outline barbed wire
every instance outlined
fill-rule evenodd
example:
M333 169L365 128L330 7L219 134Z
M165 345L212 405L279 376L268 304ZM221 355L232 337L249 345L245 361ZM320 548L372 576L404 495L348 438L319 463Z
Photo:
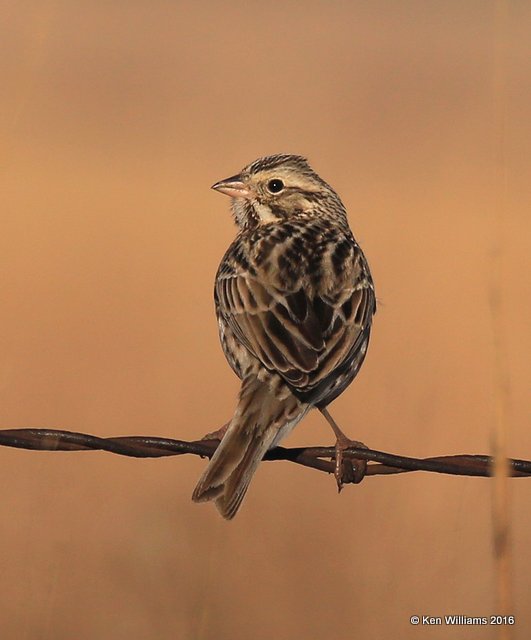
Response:
M98 450L124 456L140 458L154 458L190 454L211 458L220 440L208 439L189 441L147 436L100 437L83 433L54 429L38 428L0 429L0 445L24 449L46 451L75 451ZM371 449L352 446L343 451L344 460L368 461L364 475L388 475L416 471L422 471L465 476L493 476L494 459L487 455L464 454L418 458L397 455ZM283 460L328 473L334 473L336 452L335 447L276 447L266 453L264 460ZM514 477L529 477L531 473L531 460L508 459L510 475ZM359 476L350 472L345 464L343 483L359 482Z

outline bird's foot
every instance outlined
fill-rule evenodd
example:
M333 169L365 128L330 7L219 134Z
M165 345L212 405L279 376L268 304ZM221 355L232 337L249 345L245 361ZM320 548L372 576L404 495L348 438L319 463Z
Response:
M345 457L344 452L350 448L360 448L367 449L368 447L363 443L349 439L344 433L332 417L326 407L320 407L321 412L332 428L336 437L335 452L335 467L334 474L338 488L339 493L342 489L343 485L351 483L358 484L365 477L367 466L367 461L360 458L356 458L354 454L348 453Z
M207 433L206 435L201 438L201 440L217 440L221 441L223 438L228 428L229 424L230 423L227 423L223 425L223 426L216 430L212 432Z
M359 448L368 449L366 445L358 441L351 440L342 434L337 438L335 446L335 465L334 474L338 488L338 492L341 492L344 484L352 483L357 484L362 481L366 473L367 465L367 461L361 458L356 458L353 454L349 453L345 454L346 451L351 448Z

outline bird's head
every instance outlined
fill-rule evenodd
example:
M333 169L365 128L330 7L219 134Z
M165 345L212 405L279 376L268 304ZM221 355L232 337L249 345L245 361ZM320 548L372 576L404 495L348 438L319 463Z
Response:
M248 165L238 174L214 184L212 188L231 197L234 216L239 227L243 229L252 229L258 225L279 222L296 215L330 215L345 216L345 210L339 198L332 188L314 172L305 158L295 155L279 154L261 158Z

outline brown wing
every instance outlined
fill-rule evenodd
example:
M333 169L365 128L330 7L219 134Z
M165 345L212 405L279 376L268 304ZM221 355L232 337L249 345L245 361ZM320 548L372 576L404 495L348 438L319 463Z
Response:
M372 315L375 309L374 295L369 275L358 270L353 285L342 286L336 293L310 295L303 286L294 291L281 291L248 274L220 273L216 285L216 295L218 311L244 346L268 369L278 372L295 392L314 402L327 393L328 384L338 370L350 366L349 361L355 360L367 339Z
M306 387L297 393L301 399L319 406L325 406L338 396L353 380L364 360L369 340L372 318L376 310L376 302L372 284L369 280L365 285L351 290L340 302L320 297L314 300L314 307L318 316L326 326L325 330L327 349L321 358L319 367L311 377Z
M308 299L301 290L291 293L281 293L272 287L267 288L256 279L246 275L233 274L219 277L216 283L216 295L219 312L243 345L269 369L276 371L288 381L295 384L318 367L319 354L324 350L325 345L320 326L308 303Z

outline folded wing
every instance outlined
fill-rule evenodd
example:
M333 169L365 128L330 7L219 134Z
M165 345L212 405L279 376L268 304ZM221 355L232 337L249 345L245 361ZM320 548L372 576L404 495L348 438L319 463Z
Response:
M247 273L224 273L217 279L216 296L218 311L238 339L267 369L275 371L282 376L296 394L315 404L328 392L328 382L340 371L346 371L357 362L361 365L368 340L372 315L375 310L375 298L370 278L360 264L364 257L360 254L351 256L351 262L344 267L350 277L338 279L338 286L323 292L305 282L292 290L281 289Z

